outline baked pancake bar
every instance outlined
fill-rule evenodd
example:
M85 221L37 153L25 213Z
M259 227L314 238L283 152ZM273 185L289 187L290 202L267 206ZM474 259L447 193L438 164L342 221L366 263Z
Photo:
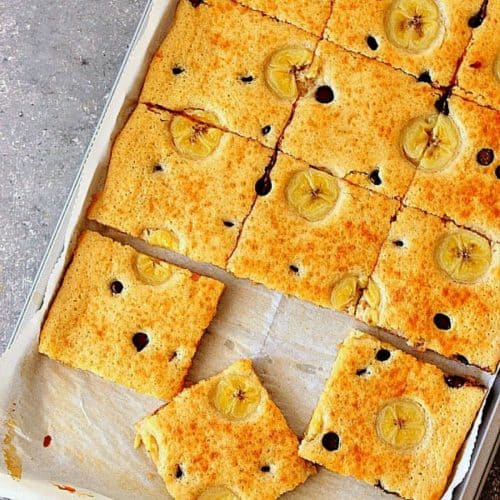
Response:
M346 48L372 58L376 58L428 82L432 81L444 86L451 83L454 73L472 35L474 29L469 26L469 19L477 13L481 6L481 0L467 0L458 3L453 0L369 0L361 2L355 2L351 0L335 0L332 15L327 26L326 37Z
M437 94L427 85L417 82L413 78L376 61L346 51L330 42L321 41L309 74L311 88L308 94L299 100L293 119L287 128L281 146L282 150L315 166L328 168L336 175L373 190L391 196L403 195L411 181L415 171L414 163L408 158L403 147L404 134L414 118L433 111Z
M66 273L63 283L50 310L40 336L39 352L72 367L90 371L102 377L149 395L168 400L180 391L201 337L215 314L218 301L224 284L138 253L130 247L121 244L87 230L81 237L72 262Z
M250 360L244 359L233 364L224 371L185 390L170 403L136 424L137 435L136 446L144 444L172 496L179 499L274 499L302 483L315 472L314 466L298 457L298 441L281 412L273 402L255 374Z
M466 358L470 363L491 371L495 370L500 352L500 333L498 329L500 322L500 245L489 241L478 234L412 208L405 208L398 215L383 246L378 263L372 276L372 282L380 297L380 304L374 309L362 297L357 312L358 317L395 332L407 339L410 344L419 348L433 350L448 357Z
M448 376L435 367L424 363L367 334L353 332L342 344L329 379L326 384L299 450L301 456L324 466L331 471L351 476L383 488L402 497L418 500L439 499L445 489L457 455L471 426L484 396L484 390L458 377Z
M480 26L474 30L472 42L468 47L458 73L458 87L457 91L481 104L500 110L500 44L498 34L500 30L500 2L489 1L487 5L486 16Z
M277 0L238 0L238 3L263 12L268 15L281 21L288 22L318 36L321 35L330 15L331 7L331 0L316 0L314 3L306 0L293 0L285 2Z
M255 183L262 175L273 152L253 141L200 124L185 117L139 105L115 142L104 189L97 197L89 213L89 217L133 236L142 238L154 245L166 247L202 262L208 262L223 267L234 248L244 219L248 214L255 198ZM200 112L206 119L211 115Z
M368 277L375 265L379 251L388 232L391 218L398 206L397 202L334 177L330 173L312 168L305 163L280 153L271 174L272 190L265 196L258 197L255 206L245 224L236 250L229 261L228 269L238 277L249 278L270 288L292 295L319 305L353 313L362 289L368 285Z
M406 196L407 203L439 216L449 217L458 224L472 228L486 235L492 240L500 241L500 112L483 107L453 95L448 101L449 116L440 116L437 128L433 133L437 143L435 159L439 160L439 150L443 149L444 154L449 156L445 162L426 164L419 168ZM455 134L459 140L454 139Z
M289 24L280 22L229 0L215 0L208 2L191 2L187 0L180 0L173 25L151 64L140 99L176 110L202 109L213 113L221 126L233 132L256 139L267 145L274 146L288 119L299 91L297 85L302 71L311 62L317 38Z

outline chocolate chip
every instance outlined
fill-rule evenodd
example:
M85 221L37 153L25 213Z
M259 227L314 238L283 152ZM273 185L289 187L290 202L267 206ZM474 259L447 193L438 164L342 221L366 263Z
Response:
M404 246L404 242L401 240L395 240L394 239L393 244L398 247L402 247Z
M251 75L247 75L249 76L244 76L240 78L242 82L247 83L251 83L254 79L255 78Z
M271 469L269 465L263 465L260 470L265 473L270 472Z
M141 352L149 343L149 339L148 335L142 332L139 332L133 335L132 341L133 343L136 348L137 352Z
M456 354L452 356L454 357L453 358L467 365L469 364L469 363L468 359L464 356L460 354Z
M171 362L178 357L178 355L177 351L173 351L173 352L170 356L168 360L170 362Z
M162 165L158 164L156 164L153 168L153 172L162 172L164 169Z
M263 135L267 135L271 130L271 126L269 125L264 126L261 130L261 131Z
M500 180L500 165L498 165L495 170L495 174L498 180L499 178Z
M196 8L197 7L203 3L204 3L204 0L189 0L192 5L192 6Z
M223 221L223 222L226 227L230 227L229 228L234 226L234 222L230 221Z
M382 348L377 351L376 356L375 356L377 360L383 362L387 360L391 357L391 353L389 350Z
M476 154L476 159L479 164L483 166L487 166L491 164L493 161L494 157L494 153L492 149L488 148L483 148Z
M448 100L451 95L451 87L448 87L440 98L436 100L435 104L435 108L441 113L445 115L449 115L449 107Z
M433 320L436 327L441 330L449 330L451 327L451 320L449 316L445 314L441 313L437 313L434 317Z
M376 38L371 35L369 35L366 39L368 45L370 49L374 51L378 49L379 45L377 40L376 39Z
M184 72L185 70L184 68L177 66L176 66L172 68L172 73L177 76L178 75Z
M480 9L476 14L469 18L468 22L468 26L472 28L476 28L480 26L483 22L485 17L486 17L486 12L487 2L483 0L483 2Z
M466 380L462 377L455 375L445 375L444 378L445 382L449 387L454 388L459 388L463 386L465 384Z
M322 438L322 446L328 451L334 451L338 449L340 444L340 440L338 435L336 433L332 432L327 432L329 433L324 434Z
M272 187L272 183L268 173L265 173L263 177L262 177L256 182L255 186L255 190L258 196L265 196L271 191Z
M379 175L379 171L380 170L376 169L369 174L369 178L373 185L378 185L382 184L382 181Z
M318 102L324 104L331 103L334 99L334 93L330 86L324 85L317 88L315 93L315 97Z
M182 469L180 465L178 465L176 470L175 477L178 479L182 478L184 474Z
M432 84L432 78L431 80L430 72L427 70L426 70L419 75L417 79L419 82L423 82L427 83Z
M367 373L367 369L365 368L361 368L363 369L358 369L356 372L356 374L357 376L361 376Z
M121 294L124 288L123 284L119 281L117 280L115 280L111 283L110 288L112 293L116 295L117 294Z
M294 265L290 265L289 268L293 273L297 273L299 272L299 268L298 267Z

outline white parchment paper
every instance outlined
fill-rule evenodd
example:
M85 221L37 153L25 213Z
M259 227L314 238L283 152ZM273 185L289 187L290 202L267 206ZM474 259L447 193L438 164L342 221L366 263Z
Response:
M0 493L11 498L64 498L74 495L97 498L142 499L167 498L166 490L144 450L133 448L135 422L163 403L106 381L92 374L68 368L37 353L38 335L48 307L56 291L73 247L74 237L82 227L85 210L90 198L105 174L111 144L136 100L149 61L168 28L176 1L152 0L92 144L50 252L14 343L0 360L0 414L2 418L3 460L0 464ZM241 357L251 357L262 381L296 433L303 434L335 358L338 345L352 328L361 325L349 317L311 305L235 278L211 266L198 264L165 251L147 249L151 253L222 281L227 285L217 315L203 339L189 375L190 383L211 376ZM286 497L301 499L367 499L386 497L385 493L361 482L323 470ZM480 419L478 417L467 441L445 497L450 498L453 489L462 479L467 471ZM12 462L22 464L21 480L12 479L8 469ZM144 251L145 244L108 231L118 238ZM44 447L44 436L51 436L51 445ZM430 360L446 365L439 357L430 355ZM492 378L483 376L483 383L492 383ZM447 369L457 372L456 364L451 364Z

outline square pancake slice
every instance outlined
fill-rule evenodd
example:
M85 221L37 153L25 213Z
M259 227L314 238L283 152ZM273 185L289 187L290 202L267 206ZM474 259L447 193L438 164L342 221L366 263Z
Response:
M384 244L375 270L371 277L372 291L360 300L357 312L359 318L395 332L408 340L409 344L423 350L430 349L448 357L454 357L493 372L499 359L500 346L500 244L491 242L478 234L412 208L404 208L398 215ZM375 308L373 304L374 296L379 297Z
M500 2L491 0L487 3L486 16L481 25L474 31L472 41L468 47L458 73L458 87L457 91L481 104L500 110L500 42L498 33L500 32Z
M242 359L229 366L226 370L183 391L168 404L136 424L137 435L136 446L144 445L165 483L170 494L176 499L188 500L247 499L275 499L285 492L295 488L316 472L315 467L298 456L298 440L254 372L250 360Z
M367 334L354 332L342 342L332 370L299 449L300 456L322 465L331 471L356 478L408 499L421 500L440 499L445 489L457 455L470 429L484 396L484 389L460 377L445 374L436 367L425 363Z
M475 229L496 241L500 241L500 113L454 96L448 100L449 116L441 115L437 120L431 134L435 146L431 147L432 153L430 160L421 163L406 196L407 203L439 216L449 217L458 224Z
M405 153L403 141L404 135L414 118L433 110L437 94L427 85L416 82L413 78L376 61L349 52L327 41L321 41L308 75L311 88L307 95L299 100L291 124L287 127L281 146L282 150L315 166L328 168L336 175L389 196L400 196L404 194L415 172L415 166Z
M270 175L271 189L267 195L258 197L254 208L246 222L237 247L229 262L228 269L238 277L247 278L271 288L322 306L352 313L363 288L368 284L367 278L374 267L382 244L388 233L391 218L398 206L397 202L339 179L327 172L310 167L305 163L280 153Z
M115 142L104 189L97 197L89 213L89 217L135 237L140 237L153 245L162 246L186 255L195 260L214 264L223 267L234 248L244 219L248 214L255 198L255 183L262 175L273 152L256 142L200 124L185 117L139 105Z
M252 9L258 10L278 20L288 22L318 36L322 35L324 29L331 13L331 0L317 0L313 2L306 0L292 0L285 2L278 0L237 0L240 4L245 5Z
M180 391L201 337L215 314L219 298L223 290L223 284L215 280L193 274L189 271L139 253L130 247L121 244L89 230L82 235L61 287L50 309L40 335L39 352L71 367L90 371L104 378L157 398L168 400Z
M361 2L355 2L351 0L335 0L332 15L326 28L326 38L350 50L380 60L428 82L434 82L445 87L451 83L458 64L471 38L473 30L469 23L469 19L477 14L481 6L482 0L466 0L459 2L452 0L368 0Z
M152 61L140 99L175 110L203 109L213 114L221 127L244 136L253 138L273 147L286 124L299 91L298 84L302 70L310 64L317 41L316 37L292 25L280 22L229 0L213 0L209 2L196 2L188 0L180 0L173 25Z

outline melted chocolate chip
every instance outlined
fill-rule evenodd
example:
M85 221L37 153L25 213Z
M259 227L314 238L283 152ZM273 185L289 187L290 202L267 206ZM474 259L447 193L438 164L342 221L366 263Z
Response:
M378 169L374 169L369 175L369 179L371 183L375 185L379 185L382 184L382 181L379 174L379 170Z
M173 352L170 356L168 360L170 362L177 358L178 354L177 351L173 351Z
M265 473L270 472L271 469L269 465L263 465L260 470Z
M164 170L162 165L158 164L156 164L153 168L153 172L162 172Z
M377 351L376 356L375 356L377 360L382 362L386 361L391 357L391 353L389 350L382 348Z
M266 196L271 191L272 187L272 183L268 172L266 171L262 177L256 182L255 186L255 190L258 196Z
M500 180L500 165L498 165L495 170L495 174L498 180L499 178Z
M172 68L172 73L177 76L178 75L184 72L185 70L184 68L177 66L176 66Z
M419 75L417 79L419 82L423 82L427 83L432 84L432 78L431 80L430 72L427 70L426 70Z
M334 99L334 93L330 86L324 85L317 88L315 94L315 98L318 102L323 104L327 104L333 101Z
M189 0L193 7L195 7L195 8L204 3L204 0Z
M435 103L435 107L439 112L444 114L445 115L449 115L449 107L448 100L451 95L451 87L448 87L443 94Z
M290 265L289 268L293 273L297 273L299 272L299 268L298 267L294 265Z
M393 244L398 247L402 247L404 246L404 242L401 240L395 240L394 239Z
M487 166L491 164L493 161L494 157L494 153L492 149L488 148L483 148L476 154L476 159L479 164L483 166Z
M251 75L247 75L249 76L244 76L240 78L243 83L251 83L254 79L255 78Z
M367 373L367 369L365 368L361 368L363 369L358 369L356 372L356 374L357 376L361 376Z
M336 433L332 432L327 432L329 433L324 434L322 438L322 446L328 451L334 451L338 449L340 444L340 440L338 435Z
M110 287L111 291L114 295L120 294L123 291L124 287L122 283L120 281L116 280L115 280L111 283Z
M141 352L149 343L149 339L148 335L142 332L139 332L133 335L132 341L133 343L136 348L137 352Z
M449 316L445 314L441 313L438 313L434 316L433 321L436 327L441 330L449 330L451 327L451 320Z
M234 222L230 221L223 221L223 223L225 226L230 228L234 226Z
M182 469L180 465L178 465L176 470L175 477L178 479L182 478L184 474Z
M468 365L469 363L468 359L464 356L460 354L456 354L452 357L455 359L460 362L465 364Z
M269 125L264 126L261 130L261 131L263 135L267 135L271 130L271 126Z
M445 382L449 387L454 388L459 388L463 386L465 384L466 380L462 377L455 375L445 375L444 378Z
M368 45L370 49L374 51L378 49L379 45L377 40L376 39L376 38L371 35L369 35L366 39Z
M474 15L469 18L468 22L468 26L472 28L476 28L480 26L483 22L486 16L487 1L483 0L483 2L479 11Z

